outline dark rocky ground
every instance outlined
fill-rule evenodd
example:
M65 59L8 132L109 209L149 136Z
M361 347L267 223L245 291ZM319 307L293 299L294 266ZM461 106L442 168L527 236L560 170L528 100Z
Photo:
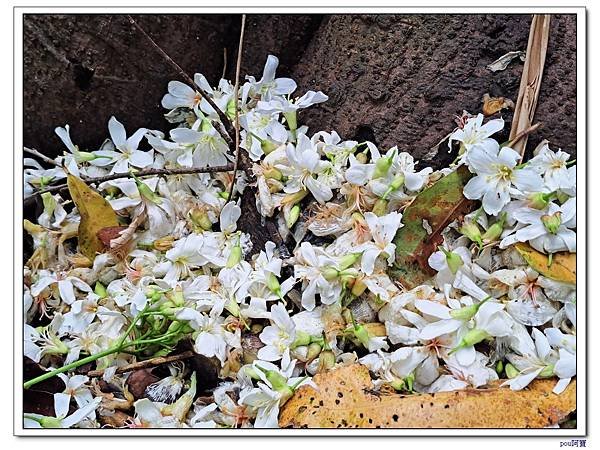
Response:
M336 129L343 138L370 139L385 148L394 145L421 158L454 127L453 117L464 109L474 113L480 111L482 95L503 96L516 100L523 64L517 59L503 72L492 73L484 67L506 52L526 49L531 16L525 15L248 15L242 72L260 76L267 54L272 53L281 59L279 75L292 77L298 81L300 94L310 89L320 89L330 96L330 101L302 113L300 120L310 126L312 131ZM130 131L142 127L168 129L160 103L168 81L179 77L122 15L28 15L24 22L25 144L52 156L64 150L53 131L54 127L71 124L73 140L83 148L96 149L107 136L107 121L113 113ZM135 17L141 25L187 73L202 72L215 85L223 70L224 60L223 49L227 49L227 75L233 77L240 17L232 15L146 15ZM576 155L576 16L560 15L552 18L549 48L536 119L545 125L530 138L529 150L542 138ZM429 163L438 167L448 162L446 147L441 145L439 155L434 154ZM510 122L512 113L504 111L504 118Z

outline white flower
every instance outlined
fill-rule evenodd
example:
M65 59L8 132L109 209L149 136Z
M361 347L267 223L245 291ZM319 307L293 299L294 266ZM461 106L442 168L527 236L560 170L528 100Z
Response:
M342 289L341 283L338 278L328 280L323 276L329 268L336 268L337 262L334 258L329 255L320 247L314 247L308 242L302 242L300 246L295 253L296 262L294 265L294 278L303 282L302 293L302 307L307 310L312 311L315 307L316 302L315 298L316 294L320 294L322 304L331 304L339 299Z
M260 340L266 345L258 350L258 358L265 361L276 361L282 358L289 350L290 345L295 341L295 325L282 303L278 303L272 306L270 316L271 324L263 329L259 336Z
M203 236L198 234L193 233L182 239L176 241L171 249L165 255L169 263L166 267L166 274L164 278L166 282L173 282L190 275L191 270L202 266L208 262L206 258L201 253L204 242Z
M288 95L295 91L297 86L296 82L289 78L275 78L275 74L279 61L277 57L273 55L269 55L264 68L262 78L258 81L252 76L247 76L246 78L249 82L251 86L251 93L261 96L261 100L269 101L274 96L279 96Z
M41 294L44 289L55 284L57 285L60 297L65 304L70 305L74 303L76 299L74 288L84 292L91 292L92 290L90 286L82 280L74 276L71 276L64 272L58 272L54 273L44 270L40 272L40 277L31 287L31 296L36 297Z
M175 314L177 319L187 321L195 331L196 336L194 346L196 353L209 357L217 357L223 366L227 357L227 348L229 344L235 343L235 338L232 333L225 331L223 327L224 320L221 314L224 308L224 301L221 300L214 305L209 315L201 313L191 308L184 308Z
M67 395L75 400L79 408L83 408L90 403L92 403L94 399L90 390L84 385L89 382L89 377L84 375L74 375L69 377L65 374L58 374L65 384L65 389L63 393ZM92 411L87 418L93 419L96 418L95 412Z
M68 416L70 399L70 395L62 393L54 393L54 400L55 417L47 417L42 415L36 414L25 413L24 418L24 428L70 428L78 424L87 418L90 414L94 412L99 405L102 399L101 397L97 397Z
M100 150L95 152L96 155L110 158L111 163L115 163L110 173L121 173L128 172L130 165L140 168L145 168L152 165L154 159L152 152L138 150L139 145L147 130L144 128L138 129L131 137L127 138L124 126L113 116L109 120L108 126L111 138L117 151L109 150Z
M184 167L212 167L226 165L228 161L234 158L228 153L229 147L215 128L211 126L199 131L193 129L183 128L176 128L170 131L171 139L182 147L183 153L177 158L177 162Z
M525 192L538 192L541 188L541 179L537 173L530 168L516 168L521 155L509 147L500 148L496 142L493 151L487 151L479 145L471 149L469 160L469 169L476 174L464 187L464 194L469 200L482 199L483 207L487 214L496 215L510 202L511 194L514 190Z
M569 154L560 150L556 152L550 150L546 142L540 150L538 154L529 160L529 166L538 173L543 176L546 187L551 191L566 189L571 189L573 185L567 166L567 161L571 158Z
M294 113L299 109L303 109L313 105L327 101L329 97L321 92L309 91L298 99L290 100L284 97L276 97L268 101L259 101L256 108L256 112L266 113L281 112L285 114L288 113Z
M275 166L282 174L288 178L283 191L289 194L308 189L319 203L323 203L333 197L332 189L325 183L319 180L318 176L332 167L331 163L321 160L319 155L306 135L302 134L298 137L298 142L297 147L290 143L286 146L286 154L290 165L276 164Z
M516 232L504 238L499 245L502 249L516 242L529 242L531 246L541 252L552 253L563 251L576 252L576 233L571 229L576 227L576 198L571 198L560 206L550 202L546 210L540 210L524 207L516 210L513 215L517 221L525 226L516 230Z
M361 245L357 250L363 252L361 263L361 270L368 275L372 274L375 266L375 261L381 255L385 256L389 266L394 262L396 245L392 243L398 229L403 226L401 223L402 213L392 212L384 216L379 217L371 212L366 212L364 217L368 225L372 240Z
M483 149L490 149L493 153L497 145L496 141L490 138L490 136L503 129L504 123L502 118L490 120L483 126L484 115L479 113L476 117L472 117L468 119L462 128L458 128L450 135L448 143L450 149L452 149L452 145L454 141L461 142L460 162L465 162L470 163L470 151L474 146L478 146Z

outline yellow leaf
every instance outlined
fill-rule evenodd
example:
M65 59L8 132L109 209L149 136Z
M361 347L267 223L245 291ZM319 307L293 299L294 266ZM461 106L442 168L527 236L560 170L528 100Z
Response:
M118 226L119 224L116 214L110 205L101 195L86 184L79 178L69 174L67 180L69 191L74 202L79 212L81 219L78 230L78 240L80 253L93 260L98 252L102 251L104 247L102 241L98 238L97 234L102 228L114 226Z
M401 395L374 391L368 368L359 364L352 364L313 377L317 389L308 385L302 386L282 408L279 420L280 427L317 428L522 428L540 428L555 424L566 418L576 407L576 381L572 381L565 391L559 395L551 393L557 379L534 380L526 389L519 391L498 387L500 380L488 388L426 394Z
M548 255L541 253L524 243L517 243L514 247L525 260L531 268L544 276L554 280L572 284L576 284L576 253L562 252L553 254L551 264L547 265L549 260Z

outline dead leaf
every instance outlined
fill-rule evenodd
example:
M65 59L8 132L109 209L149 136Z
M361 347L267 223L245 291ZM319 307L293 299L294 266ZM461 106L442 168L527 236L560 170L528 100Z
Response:
M97 233L98 237L106 248L110 248L111 241L119 237L122 231L126 230L129 227L123 226L110 226L112 227L107 227L100 229Z
M490 64L485 67L493 72L501 71L505 70L508 66L514 59L519 58L523 61L525 61L525 57L526 53L523 51L512 51L503 55L499 58Z
M513 101L504 97L490 97L488 93L484 94L482 101L483 103L482 111L485 116L490 116L506 108L513 109L515 105Z
M571 284L576 284L576 253L562 252L554 253L550 265L547 264L549 260L548 255L541 253L524 243L518 243L513 246L525 260L529 266L542 275L554 280Z
M576 408L576 384L575 379L561 395L552 394L556 379L534 380L526 390L518 391L497 387L502 382L497 382L490 388L426 394L402 395L374 391L368 368L359 364L353 364L313 377L318 389L306 385L301 387L283 407L279 419L279 425L283 428L295 427L300 428L541 428L558 423Z
M465 166L461 166L455 171L445 176L417 195L414 200L403 212L403 220L404 226L400 228L394 240L396 247L396 260L393 268L389 271L391 276L397 280L408 290L424 283L436 273L429 267L428 259L431 254L443 240L441 233L448 224L471 209L473 202L463 197L463 188L472 175ZM427 221L431 230L426 230L423 226L423 220Z
M69 174L67 177L67 182L70 194L79 212L81 219L78 229L78 241L80 253L93 260L97 252L101 252L104 246L97 234L102 228L119 226L117 216L108 202L97 192L91 188L79 178Z

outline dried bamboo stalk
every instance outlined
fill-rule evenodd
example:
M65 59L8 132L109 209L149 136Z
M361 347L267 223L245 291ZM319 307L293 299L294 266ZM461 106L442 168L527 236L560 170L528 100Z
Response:
M541 84L548 43L550 21L551 15L547 14L543 15L534 15L531 25L525 62L524 65L518 97L516 104L509 141L514 141L512 148L521 154L521 159L523 158L528 138L528 134L524 134L521 139L515 140L515 137L527 129L531 127L533 121Z

